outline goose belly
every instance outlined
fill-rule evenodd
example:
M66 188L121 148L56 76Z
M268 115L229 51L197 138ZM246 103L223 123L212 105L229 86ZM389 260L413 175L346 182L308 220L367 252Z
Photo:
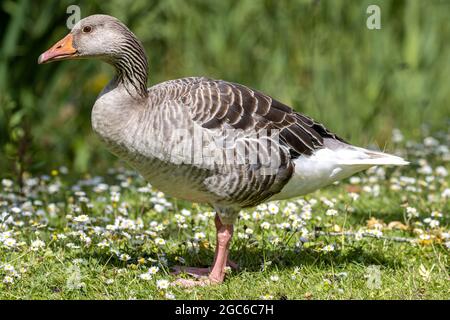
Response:
M131 163L148 182L154 187L170 196L194 202L209 203L213 203L216 197L205 189L204 180L209 176L208 172L192 165L180 164L172 164L157 159L147 160L137 163Z

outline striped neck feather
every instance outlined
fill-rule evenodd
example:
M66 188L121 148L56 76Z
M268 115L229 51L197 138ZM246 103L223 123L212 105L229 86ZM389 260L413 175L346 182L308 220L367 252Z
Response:
M128 31L121 40L119 45L114 52L114 58L111 62L115 68L117 73L117 80L119 85L123 85L130 95L136 98L146 98L148 95L147 91L148 71L148 61L143 47L139 40L130 32Z

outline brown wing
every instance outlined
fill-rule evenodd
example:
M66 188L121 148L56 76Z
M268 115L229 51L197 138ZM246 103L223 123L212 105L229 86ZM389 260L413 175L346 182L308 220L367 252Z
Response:
M190 106L193 120L201 123L203 127L211 129L216 128L231 127L237 129L258 131L262 129L270 130L279 129L280 143L288 148L292 159L303 155L309 155L318 149L323 148L323 138L330 138L346 142L328 130L321 124L306 116L294 111L289 107L271 97L242 85L219 80L213 80L201 77L182 98L183 103Z

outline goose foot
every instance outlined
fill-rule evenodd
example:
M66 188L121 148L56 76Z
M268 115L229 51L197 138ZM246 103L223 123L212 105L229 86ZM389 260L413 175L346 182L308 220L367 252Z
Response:
M173 272L171 272L171 274L176 275L183 273L187 274L196 278L198 278L206 276L210 273L210 268L206 268L188 267L180 266L177 266L173 267Z
M188 279L180 278L176 280L171 284L177 286L184 288L200 287L207 286L214 284L219 284L216 282L212 281L207 277L202 277L196 280L192 279Z
M227 260L227 266L234 270L238 270L239 269L239 265L235 262L230 260Z
M211 268L206 268L194 267L178 266L178 265L173 267L173 272L172 270L171 274L176 275L184 273L193 277L198 278L203 276L207 276L211 272ZM227 263L227 267L229 267L234 270L238 270L239 266L238 264L228 259Z

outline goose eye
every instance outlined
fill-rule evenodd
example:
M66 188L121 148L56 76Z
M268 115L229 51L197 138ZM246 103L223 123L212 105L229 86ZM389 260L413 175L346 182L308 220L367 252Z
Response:
M84 28L83 26L82 32L85 33L90 33L92 31L92 27L90 26L85 26Z

